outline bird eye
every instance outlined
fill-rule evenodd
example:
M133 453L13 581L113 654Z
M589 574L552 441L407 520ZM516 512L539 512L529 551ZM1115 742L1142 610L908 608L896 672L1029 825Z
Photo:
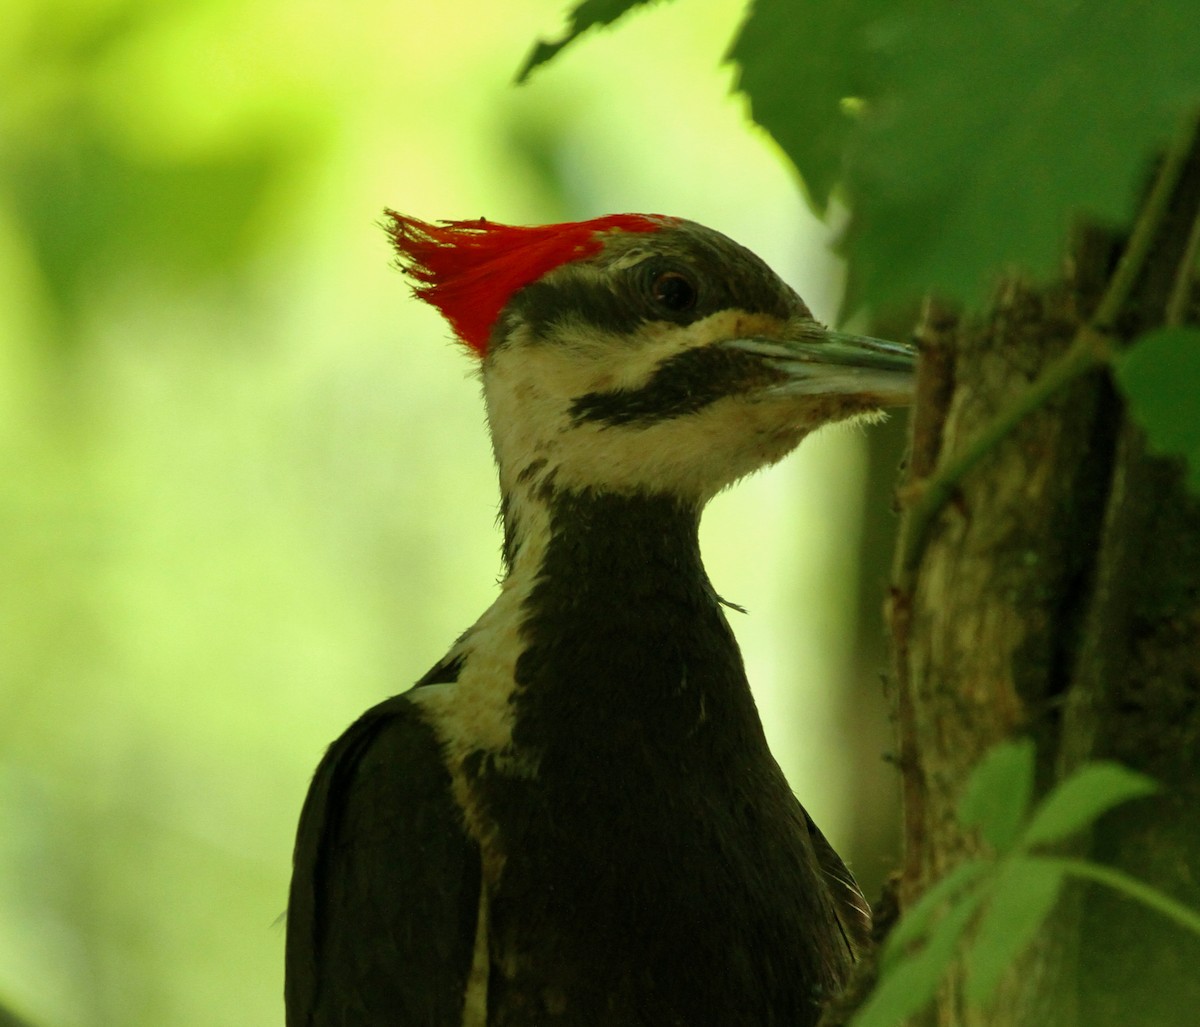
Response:
M655 303L661 307L674 313L682 313L688 311L696 304L698 293L696 285L683 273L676 271L665 271L656 276L651 285L650 294Z

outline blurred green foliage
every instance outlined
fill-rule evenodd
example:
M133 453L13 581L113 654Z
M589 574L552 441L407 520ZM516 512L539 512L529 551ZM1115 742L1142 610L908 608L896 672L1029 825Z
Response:
M636 209L684 214L740 237L801 285L817 312L832 310L837 286L829 264L803 257L801 206L786 168L712 67L741 10L717 0L654 12L617 41L599 41L520 91L510 85L522 54L559 5L543 0L498 5L479 2L212 0L9 0L0 41L0 830L0 1001L41 1027L256 1025L282 1022L282 925L292 836L304 789L323 747L367 705L408 686L490 601L499 565L490 456L470 363L432 313L409 300L376 224L385 204L424 215L534 222ZM826 696L848 672L853 598L847 592L862 463L859 437L843 432L787 468L721 498L705 540L716 582L757 614L737 624L781 760L809 804L836 837L844 782L827 771L839 719Z

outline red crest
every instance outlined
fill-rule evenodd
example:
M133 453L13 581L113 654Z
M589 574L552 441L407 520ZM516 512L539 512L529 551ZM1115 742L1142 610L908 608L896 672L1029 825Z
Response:
M486 352L489 336L502 310L514 293L562 264L594 254L604 246L600 234L611 231L654 232L676 219L655 215L619 214L578 222L539 226L512 226L490 222L485 219L429 223L387 210L388 230L398 254L402 270L415 281L414 293L440 310L460 339L482 357Z

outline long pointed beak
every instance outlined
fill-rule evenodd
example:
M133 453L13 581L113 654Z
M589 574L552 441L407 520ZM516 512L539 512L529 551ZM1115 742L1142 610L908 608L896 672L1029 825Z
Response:
M768 395L847 395L869 399L881 406L902 406L912 402L915 380L916 348L910 345L830 330L813 321L799 322L785 338L754 337L730 340L723 346L760 357L784 377L781 382L765 391Z

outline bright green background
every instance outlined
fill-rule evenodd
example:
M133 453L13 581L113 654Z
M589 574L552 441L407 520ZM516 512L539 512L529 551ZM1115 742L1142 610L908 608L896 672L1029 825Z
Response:
M741 15L741 3L698 0L656 8L581 45L518 91L509 82L535 37L555 30L557 0L510 2L8 0L0 40L0 999L42 1026L281 1024L283 925L292 833L305 787L323 747L362 709L416 679L491 599L499 566L493 474L471 362L433 314L409 298L376 223L385 204L419 215L535 222L635 210L687 215L739 238L775 265L825 318L837 304L837 278L782 159L729 95L730 70L716 68ZM735 620L772 740L798 792L838 844L853 833L836 696L849 667L863 454L861 434L840 429L716 502L706 522L706 552L717 589L753 613Z

